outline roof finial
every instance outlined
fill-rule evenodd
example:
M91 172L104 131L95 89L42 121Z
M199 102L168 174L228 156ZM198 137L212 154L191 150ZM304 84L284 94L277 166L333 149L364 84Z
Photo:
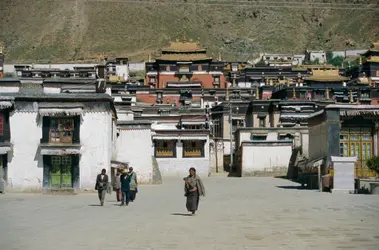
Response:
M222 61L221 52L220 50L218 53L218 61Z
M359 65L362 65L362 56L359 56Z

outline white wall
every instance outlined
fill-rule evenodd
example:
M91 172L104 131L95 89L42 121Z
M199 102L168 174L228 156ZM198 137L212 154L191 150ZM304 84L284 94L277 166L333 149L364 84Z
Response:
M145 71L145 62L139 62L141 63L135 62L129 62L129 70L132 71Z
M20 87L19 89L19 87L7 86L0 86L0 93L12 93L19 92Z
M189 168L193 167L196 168L197 172L200 176L208 176L210 170L209 143L209 139L207 139L204 148L204 157L198 158L182 158L183 152L183 146L181 142L177 142L176 153L176 158L156 158L161 172L163 177L184 177L188 175Z
M39 146L42 135L42 122L40 116L37 121L37 112L29 111L31 112L15 112L10 115L10 120L11 142L13 146L13 152L8 152L8 188L23 191L41 191L43 179L43 160L39 150ZM111 150L112 152L111 137L111 130L112 116L110 112L84 113L80 130L81 154L79 166L80 172L80 189L86 189L93 190L97 174L100 173L101 169L106 168L110 173Z
M95 185L96 177L104 167L110 175L110 168L112 153L111 135L112 121L112 116L111 112L92 112L90 113L84 113L80 129L81 154L79 166L80 170L80 188L93 190Z
M153 153L153 146L151 138L151 129L118 129L119 135L117 139L117 153L116 160L123 162L129 162L129 166L133 167L134 171L137 173L138 183L149 183L152 181L153 169L152 157Z
M284 168L288 168L289 161L292 153L292 145L288 144L282 145L264 145L259 144L255 145L242 145L242 175L249 175L256 172L275 172L279 169Z
M61 89L59 86L58 88L54 87L44 87L43 89L44 93L54 93L52 94L57 93L61 93Z
M42 190L43 174L43 161L41 156L38 151L40 140L42 136L42 123L40 119L37 125L37 112L15 112L10 114L11 142L13 146L13 152L8 152L8 188L24 191L38 191Z

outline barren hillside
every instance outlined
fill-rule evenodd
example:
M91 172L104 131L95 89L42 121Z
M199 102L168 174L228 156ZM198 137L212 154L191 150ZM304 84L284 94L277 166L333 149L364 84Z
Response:
M216 0L177 0L154 2L154 0L34 0L1 0L0 17L0 40L4 43L7 62L29 62L33 61L48 62L76 61L98 57L102 52L110 56L124 54L135 60L147 59L148 54L155 51L172 39L183 37L184 31L188 38L200 39L202 45L209 48L211 53L216 55L220 49L224 57L231 59L246 59L246 55L259 52L301 52L307 49L343 49L366 48L373 40L379 40L379 8L377 1L367 0L342 1L324 0L304 1L314 5L298 5L295 0L269 0L265 5L256 0L235 0L235 5L229 4L234 1ZM330 3L336 3L335 8L329 8ZM206 2L216 4L202 4ZM367 9L369 3L373 4Z

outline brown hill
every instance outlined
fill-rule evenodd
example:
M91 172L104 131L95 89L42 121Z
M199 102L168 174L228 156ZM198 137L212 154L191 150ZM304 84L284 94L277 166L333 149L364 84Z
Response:
M215 55L221 50L224 58L233 59L246 59L254 53L263 52L301 52L307 49L331 49L335 50L361 48L367 48L372 41L379 40L379 8L377 0L334 1L314 0L313 5L297 3L293 0L284 4L283 0L257 1L241 0L232 5L233 1L218 0L209 5L203 0L162 0L158 3L148 0L140 1L111 0L1 0L0 17L0 40L5 44L6 62L29 62L33 61L48 62L79 61L85 59L97 58L103 52L111 57L124 53L134 60L147 59L148 54L167 44L169 40L182 37L185 31L187 37L198 39ZM336 4L331 7L330 3Z

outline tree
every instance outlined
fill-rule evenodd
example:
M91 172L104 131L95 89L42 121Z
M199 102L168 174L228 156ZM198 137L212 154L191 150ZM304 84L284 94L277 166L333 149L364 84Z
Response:
M333 52L329 51L327 52L326 53L326 59L327 63L332 65L336 67L341 67L343 66L344 58L343 56L334 56Z
M379 173L379 156L375 156L371 158L367 160L366 159L366 164L368 168L376 172L377 176Z

